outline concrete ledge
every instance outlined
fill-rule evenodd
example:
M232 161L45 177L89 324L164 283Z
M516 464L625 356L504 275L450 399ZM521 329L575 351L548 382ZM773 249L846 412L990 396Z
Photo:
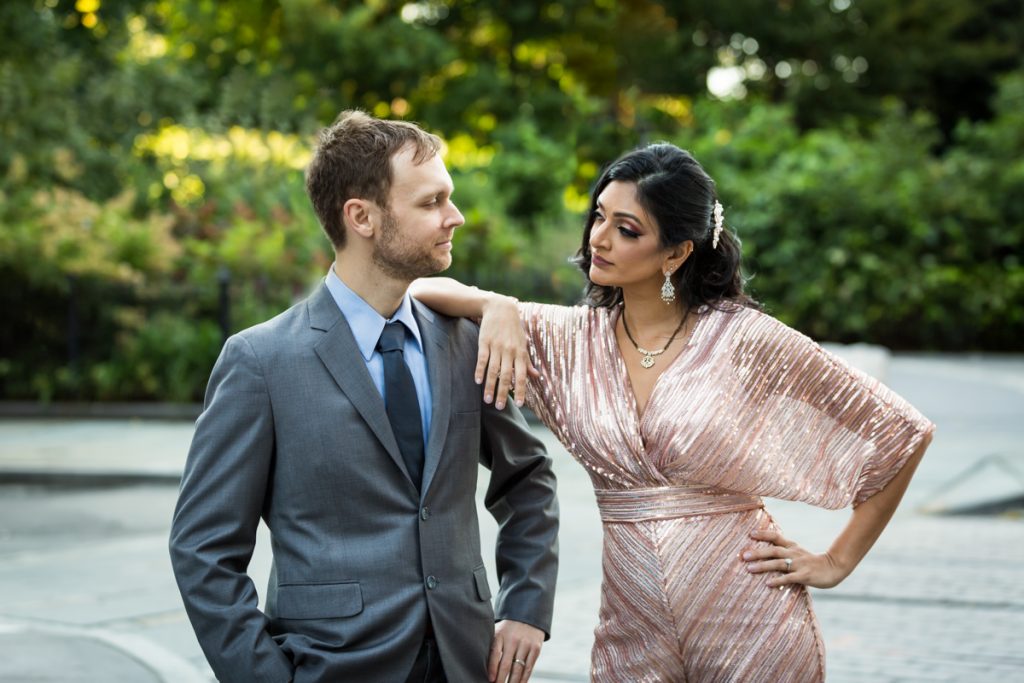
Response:
M1001 499L976 503L955 508L932 511L931 514L946 515L956 515L965 516L969 515L982 516L1000 516L1015 519L1024 518L1024 494Z
M889 368L890 352L886 347L862 343L850 344L841 344L829 342L824 342L820 345L828 351L845 360L848 364L883 383L887 382Z
M922 513L942 515L996 515L1019 518L1024 514L1024 454L994 453L982 457L937 488L919 508Z

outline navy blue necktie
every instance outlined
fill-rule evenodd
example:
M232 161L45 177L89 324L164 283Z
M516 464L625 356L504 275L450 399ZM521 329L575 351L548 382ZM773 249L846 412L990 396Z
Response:
M400 451L410 476L418 491L421 486L424 463L424 453L422 419L415 386L411 373L405 361L403 352L406 333L406 326L400 322L393 322L385 325L377 347L383 358L386 412Z

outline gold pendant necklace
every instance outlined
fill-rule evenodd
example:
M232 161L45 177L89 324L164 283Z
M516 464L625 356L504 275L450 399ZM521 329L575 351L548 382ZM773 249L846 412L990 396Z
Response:
M631 334L627 324L624 309L622 315L622 319L624 330L629 340L638 352L643 355L640 363L643 368L648 369L654 366L655 362L655 357L663 354L672 343L683 326L688 316L689 308L688 308L679 324L671 336L668 342L662 349L653 351L645 349L639 346Z

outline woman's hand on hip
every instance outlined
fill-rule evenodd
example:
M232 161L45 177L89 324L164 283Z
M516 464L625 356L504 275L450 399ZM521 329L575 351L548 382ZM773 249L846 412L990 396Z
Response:
M751 538L768 544L749 548L740 555L749 572L759 574L767 574L767 584L771 587L780 587L790 584L801 584L818 588L832 588L845 579L849 572L843 569L828 553L818 554L811 553L773 530L755 530L750 534Z

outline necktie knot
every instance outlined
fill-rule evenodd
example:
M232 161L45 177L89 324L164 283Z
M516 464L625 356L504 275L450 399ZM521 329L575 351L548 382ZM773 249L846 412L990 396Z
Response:
M397 321L386 324L382 332L377 346L379 351L383 353L394 351L403 351L405 341L406 329L403 323Z

